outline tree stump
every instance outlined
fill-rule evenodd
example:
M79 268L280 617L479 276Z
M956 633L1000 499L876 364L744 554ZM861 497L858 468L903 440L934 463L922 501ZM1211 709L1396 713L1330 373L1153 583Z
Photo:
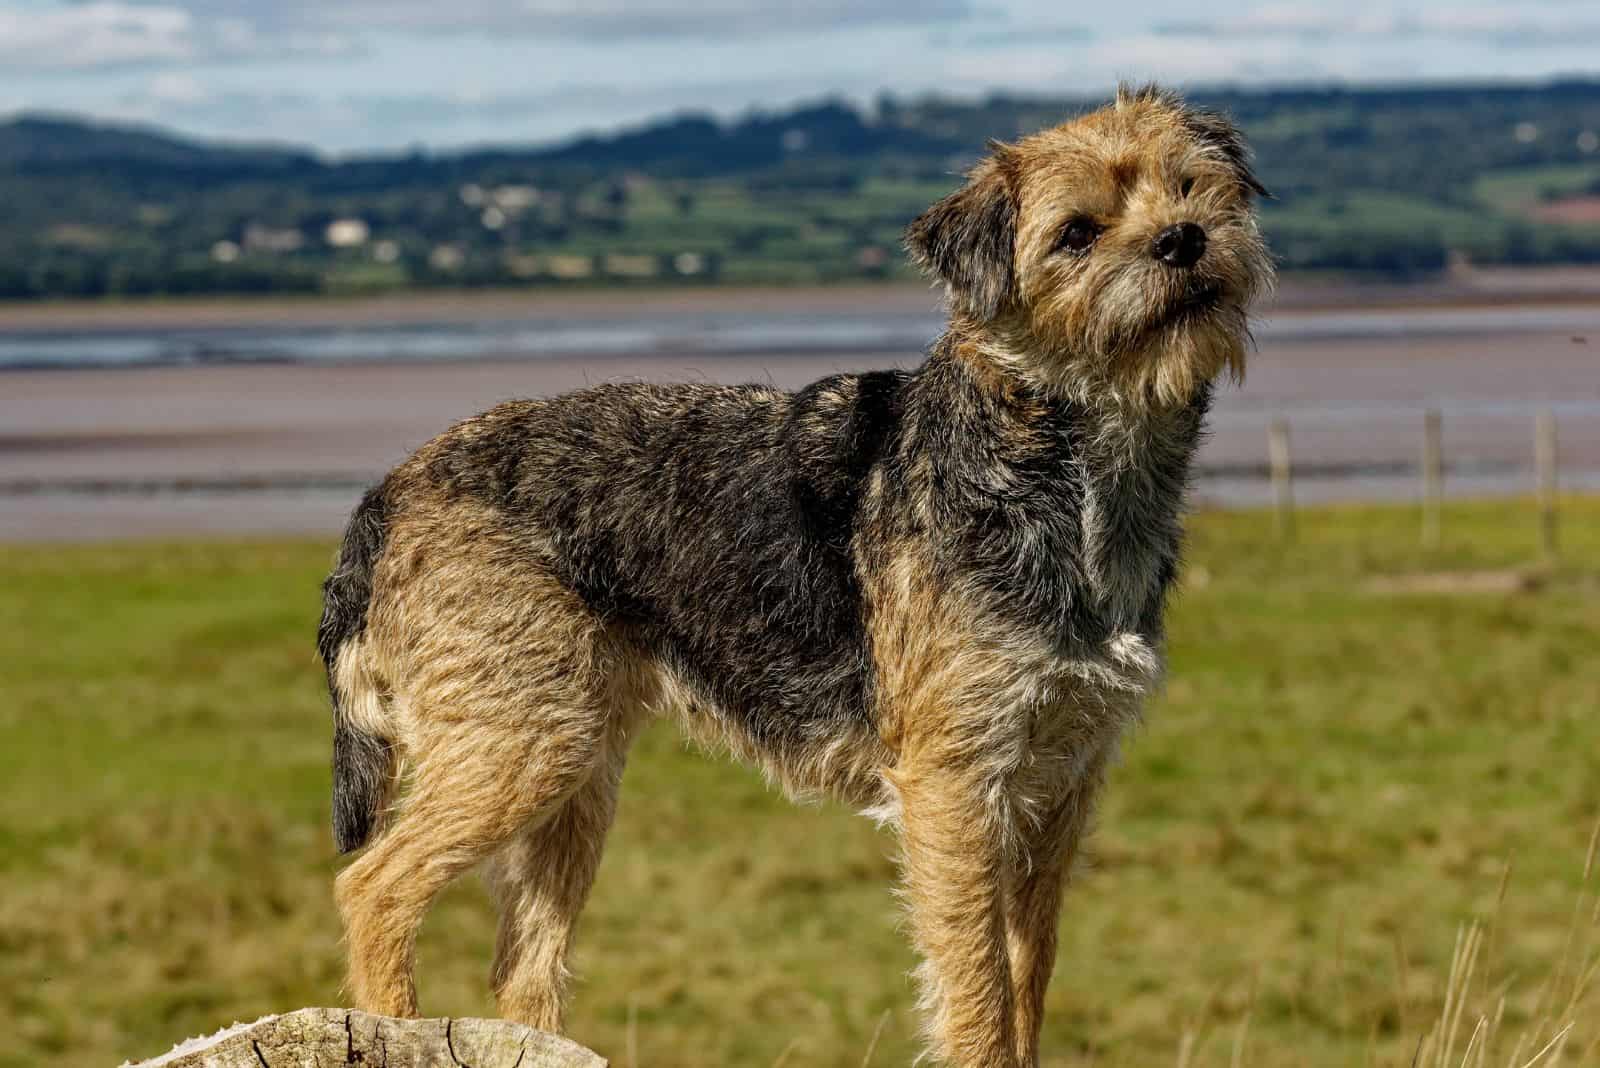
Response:
M284 1015L268 1016L250 1024L236 1024L208 1037L188 1039L166 1054L122 1068L333 1068L351 1065L378 1068L606 1068L607 1060L567 1039L500 1019L399 1019L334 1008L305 1008Z

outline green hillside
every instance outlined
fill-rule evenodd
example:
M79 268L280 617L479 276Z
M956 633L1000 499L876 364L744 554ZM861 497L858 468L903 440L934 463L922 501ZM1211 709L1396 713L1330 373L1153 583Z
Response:
M1002 97L973 101L880 98L868 109L833 100L730 122L684 116L549 147L498 146L468 152L328 159L293 148L200 144L158 132L31 116L0 124L0 297L141 295L219 292L342 292L415 286L811 283L905 276L899 231L916 212L953 185L990 137L1015 138L1095 105L1097 100ZM1600 263L1600 214L1583 200L1600 197L1600 81L1569 81L1525 86L1198 92L1194 99L1234 114L1253 140L1262 177L1276 195L1262 215L1284 268L1413 277L1440 271L1453 256L1483 263Z

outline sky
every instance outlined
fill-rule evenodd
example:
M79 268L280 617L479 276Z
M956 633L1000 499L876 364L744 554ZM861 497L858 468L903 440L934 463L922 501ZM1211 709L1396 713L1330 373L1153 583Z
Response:
M1600 5L1590 0L1356 2L1220 3L1211 10L1190 0L1071 4L1050 0L180 0L0 0L0 114L30 111L67 112L170 127L193 135L310 145L330 154L503 142L547 142L687 110L727 116L833 95L866 101L879 93L979 95L994 90L1077 95L1107 93L1119 79L1155 79L1181 86L1529 79L1600 72Z

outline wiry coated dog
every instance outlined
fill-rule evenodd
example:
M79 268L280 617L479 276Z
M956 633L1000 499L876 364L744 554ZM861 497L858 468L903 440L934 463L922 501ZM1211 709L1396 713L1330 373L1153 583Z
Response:
M335 703L335 828L341 851L373 843L337 880L356 1003L374 1013L414 1014L413 936L429 904L451 879L484 860L502 912L492 981L504 1015L548 1030L560 1027L566 955L612 819L630 739L647 716L663 715L764 769L788 792L837 796L897 827L933 1051L961 1066L1034 1065L1063 883L1109 759L1161 671L1163 599L1177 571L1185 481L1216 377L1243 370L1248 305L1273 272L1251 210L1259 187L1239 133L1227 120L1149 87L1120 92L1113 105L992 152L959 189L912 223L908 248L948 289L950 324L917 370L831 376L793 394L762 386L618 384L498 407L433 439L366 495L352 519L326 593L319 640ZM402 757L410 788L390 813Z

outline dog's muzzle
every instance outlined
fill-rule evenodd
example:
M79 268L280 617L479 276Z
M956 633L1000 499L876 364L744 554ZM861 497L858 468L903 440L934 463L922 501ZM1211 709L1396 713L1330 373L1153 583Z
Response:
M1188 268L1197 263L1204 254L1207 245L1206 234L1203 228L1193 222L1182 222L1166 228L1153 239L1151 246L1151 255L1165 265L1175 268Z

